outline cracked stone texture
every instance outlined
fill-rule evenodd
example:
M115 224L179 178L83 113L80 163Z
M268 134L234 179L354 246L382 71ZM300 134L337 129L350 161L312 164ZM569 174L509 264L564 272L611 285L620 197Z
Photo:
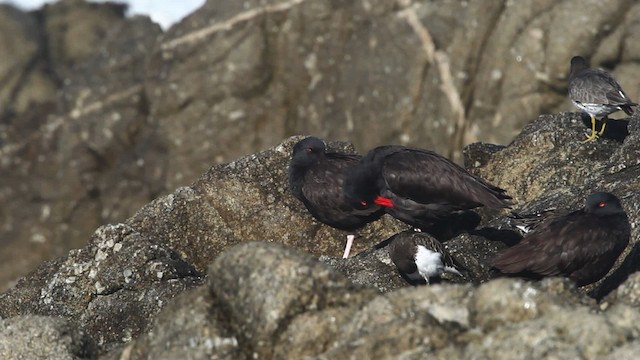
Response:
M0 315L5 318L28 314L63 317L76 327L83 329L94 340L101 350L107 350L117 344L128 341L148 327L149 320L173 297L185 290L201 283L200 274L174 251L153 241L124 224L102 226L98 229L85 248L70 251L68 255L45 263L28 276L20 280L13 289L0 295Z
M385 246L391 236L408 228L387 216L363 228L355 244L353 259L340 260L345 233L316 222L287 189L287 168L292 147L301 137L295 136L270 149L210 168L195 182L146 205L124 223L100 227L85 247L70 252L67 256L46 262L0 297L0 316L7 318L34 314L63 317L83 330L97 343L99 353L113 358L126 352L144 358L170 356L188 357L190 350L202 358L218 352L222 358L253 357L298 358L308 356L330 359L346 353L365 358L394 356L392 343L405 358L416 358L425 353L443 357L492 358L520 347L531 348L539 340L546 346L530 350L541 356L555 352L571 356L598 358L618 350L624 357L634 348L638 333L637 322L626 322L627 316L609 317L609 311L635 305L635 276L628 276L638 270L638 221L640 217L637 149L640 115L612 126L610 136L629 133L623 141L605 138L592 143L580 143L585 129L581 116L565 113L540 117L506 148L476 143L465 151L471 169L508 190L516 199L515 210L535 211L555 207L578 208L591 190L609 190L621 196L633 226L631 243L608 276L595 284L576 289L569 281L557 278L533 283L516 279L490 280L498 274L487 267L487 261L497 250L518 240L503 211L479 211L483 221L478 229L446 241L446 248L465 271L464 284L453 284L446 279L430 287L409 288L388 259ZM588 329L603 321L603 344L590 344L584 339ZM202 273L208 274L207 291L201 289L188 292L167 308L170 299L202 282ZM558 173L571 166L584 177L580 179L568 172L565 178L537 176L545 171ZM500 170L517 164L516 158L530 166L521 176ZM354 151L348 143L328 141L330 150ZM526 178L536 187L521 185ZM574 328L572 316L581 318ZM500 341L500 348L486 345ZM184 327L184 336L174 336Z
M124 11L120 5L103 5L72 0L65 0L45 7L35 12L21 15L32 21L38 46L33 62L37 64L49 61L46 65L38 65L24 70L29 78L37 75L33 72L43 67L57 86L47 102L33 103L23 113L5 114L1 119L0 160L0 237L3 247L0 259L0 288L5 288L45 259L65 255L70 248L81 247L96 228L104 223L122 221L162 192L164 173L162 169L166 152L156 138L147 117L147 103L140 83L144 77L144 59L160 34L160 28L143 16L124 21ZM15 88L16 97L37 92L26 83L23 88Z
M581 1L572 0L406 1L389 0L349 1L308 0L232 1L212 0L164 33L145 17L125 18L123 5L89 3L79 0L63 0L26 14L8 5L0 6L0 53L3 59L0 69L0 236L5 250L0 255L0 288L5 288L43 260L64 255L67 249L81 247L97 226L124 221L142 205L181 186L188 185L214 163L221 163L273 146L292 134L309 134L353 142L360 151L382 143L399 143L431 148L460 161L462 145L477 141L506 144L539 114L573 110L565 95L569 59L576 53L592 57L592 63L614 72L632 99L640 98L640 47L635 40L640 4L631 0Z
M570 280L557 278L534 282L505 278L493 280L477 286L470 284L441 284L397 289L381 294L372 289L353 284L338 272L308 255L279 244L264 242L245 242L222 253L210 267L208 283L175 299L174 303L163 310L149 332L123 349L114 350L102 359L116 359L125 355L130 359L208 358L213 353L216 358L333 359L353 358L400 359L422 359L426 355L435 358L485 359L510 358L522 359L555 356L559 358L608 358L614 354L630 359L640 343L640 314L635 307L620 303L601 309L593 300L577 290ZM208 342L200 337L206 333ZM600 340L593 342L593 334Z
M0 319L0 356L4 359L40 359L63 360L88 359L97 357L97 349L93 340L82 330L75 327L64 318L28 315L14 317L10 319Z

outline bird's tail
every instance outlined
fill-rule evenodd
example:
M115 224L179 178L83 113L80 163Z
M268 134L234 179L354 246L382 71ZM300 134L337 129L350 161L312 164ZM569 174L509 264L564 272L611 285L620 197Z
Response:
M630 104L626 104L620 107L627 115L632 115L634 111L633 108L634 106L638 106L638 104L634 103L628 103Z

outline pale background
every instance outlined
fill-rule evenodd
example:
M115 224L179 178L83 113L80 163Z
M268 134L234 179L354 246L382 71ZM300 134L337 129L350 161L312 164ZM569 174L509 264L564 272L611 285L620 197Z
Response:
M141 14L150 16L153 20L161 25L165 30L174 23L201 6L207 0L117 0L120 2L129 4L129 10L128 15L136 15ZM52 3L56 0L2 0L0 3L9 3L26 10L32 10L40 7L45 3ZM89 0L92 2L107 2L103 0Z

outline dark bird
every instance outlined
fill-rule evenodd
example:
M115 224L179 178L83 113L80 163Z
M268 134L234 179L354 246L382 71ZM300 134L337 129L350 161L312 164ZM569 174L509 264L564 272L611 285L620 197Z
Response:
M590 133L585 141L592 141L603 135L606 126L607 116L612 113L621 110L630 115L634 112L632 107L638 105L630 100L614 77L602 70L590 68L584 58L579 56L576 56L571 59L571 64L568 89L570 98L573 104L579 109L585 112L590 116L592 128ZM600 131L596 134L596 117L602 116L603 125Z
M518 229L521 233L526 234L532 231L541 223L546 219L551 216L556 216L570 212L568 211L563 211L553 208L551 209L547 209L543 211L532 213L526 213L512 212L508 216L510 224Z
M345 184L345 195L354 208L363 210L382 205L390 215L414 227L425 230L436 222L457 212L483 206L491 208L509 208L511 198L503 190L472 174L446 158L431 151L392 145L376 147L365 155L358 164L349 170Z
M316 137L308 137L295 144L289 166L288 175L289 187L294 196L302 202L314 218L323 223L335 228L351 232L369 223L378 219L384 214L384 210L378 206L367 207L366 209L354 209L344 197L343 189L346 171L360 160L361 156L357 155L331 152L327 153L324 142ZM354 234L349 234L343 257L347 259L354 238Z
M571 278L579 287L593 283L605 276L629 242L630 226L627 216L618 198L613 193L597 192L588 196L584 208L564 215L546 216L517 244L498 253L492 262L492 266L504 273L516 274L520 273L538 276L562 276Z
M430 283L430 278L439 277L446 272L461 276L463 275L456 269L455 264L452 258L441 243L432 237L424 233L419 233L411 231L405 232L394 235L388 247L389 254L392 261L396 266L400 274L414 283L424 281L428 284Z

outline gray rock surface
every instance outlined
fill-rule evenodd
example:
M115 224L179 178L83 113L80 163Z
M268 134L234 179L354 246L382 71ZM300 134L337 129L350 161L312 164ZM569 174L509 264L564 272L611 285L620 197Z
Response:
M77 328L63 318L26 315L28 316L19 316L4 320L0 320L0 356L4 359L40 359L63 360L88 359L97 357L97 348L92 338L87 336L85 332Z
M0 296L0 313L4 325L1 341L9 356L31 356L24 344L33 344L34 356L123 359L220 358L425 358L518 358L524 356L570 358L634 358L640 343L638 296L640 193L640 116L609 123L605 139L582 144L585 118L568 112L537 117L539 113L571 109L565 100L566 64L574 53L593 54L594 64L612 67L632 98L638 98L638 48L632 38L640 5L632 1L614 0L585 4L572 1L399 2L388 0L345 2L309 0L231 2L212 1L164 34L146 18L125 19L122 7L65 0L28 15L7 6L0 7L1 26L15 37L0 37L0 52L11 52L11 38L21 39L26 46L5 64L27 68L0 67L0 104L8 104L0 118L0 240L0 282L5 283L50 256L62 256L43 263ZM316 222L287 190L286 173L291 147L300 137L283 138L293 133L312 133L329 139L351 139L361 150L383 142L418 144L452 156L473 139L496 141L508 146L475 143L464 149L466 167L504 189L516 199L515 211L581 207L587 194L600 189L620 195L633 227L631 243L607 277L595 284L577 289L564 279L549 279L538 282L496 277L486 262L497 250L518 240L502 212L481 210L481 228L446 241L447 249L465 269L465 284L442 283L427 287L408 287L388 259L383 241L408 227L386 216L361 230L352 259L339 260L346 233ZM348 143L329 141L331 149L355 151Z
M610 0L583 4L574 0L552 1L405 1L387 0L340 2L321 0L226 1L212 0L164 33L144 17L125 18L123 5L89 3L79 0L63 0L26 14L8 5L0 6L0 54L4 60L0 68L0 234L5 250L0 256L0 288L4 288L43 260L64 255L68 249L81 247L94 229L103 224L122 222L146 202L191 183L214 163L221 163L273 146L288 136L303 133L353 142L360 151L388 142L432 148L459 161L462 146L476 140L505 144L540 114L573 109L565 97L568 62L575 53L593 57L593 65L613 70L632 99L639 99L640 48L635 41L640 4L630 0Z
M540 358L554 353L561 357L603 358L614 353L629 357L640 338L637 304L638 230L634 224L630 245L609 275L597 283L577 289L567 279L549 279L539 282L508 278L493 279L497 275L486 263L497 250L518 239L502 212L481 210L482 224L477 230L457 236L445 242L447 249L466 272L461 285L445 279L431 286L412 287L402 279L388 257L385 246L390 236L408 228L387 216L363 228L352 258L340 260L345 233L316 222L287 189L286 171L291 148L301 137L292 137L272 148L210 169L192 185L149 203L124 223L100 227L86 246L45 264L0 296L0 314L4 319L33 315L59 316L85 332L96 343L97 353L110 360L125 356L133 359L183 357L188 358L303 358L419 358L426 353L438 358L517 358L521 347ZM518 200L514 209L535 211L553 207L580 207L590 191L607 190L620 195L631 222L637 225L640 214L637 197L639 160L635 156L640 116L634 116L621 128L631 133L623 140L602 139L592 143L580 143L585 129L579 116L569 114L542 116L505 148L476 143L466 149L469 168L508 190ZM527 187L525 170L519 176L499 169L516 165L515 157L528 164L531 174L549 172L566 176L532 176ZM353 151L349 144L329 141L331 150ZM601 342L594 343L588 335L596 326ZM562 168L571 166L580 177Z
M310 256L277 244L262 242L249 242L234 247L222 253L210 268L208 284L179 297L160 314L152 330L140 340L130 343L126 349L112 352L104 359L114 359L125 353L128 359L168 359L172 356L197 359L214 354L215 358L335 359L352 358L401 359L438 358L483 359L556 357L561 358L606 358L614 354L629 357L640 340L640 315L636 308L619 303L602 311L593 300L578 292L570 281L556 278L535 282L504 278L490 281L479 286L445 284L397 289L383 294L355 285L331 268L316 261Z

